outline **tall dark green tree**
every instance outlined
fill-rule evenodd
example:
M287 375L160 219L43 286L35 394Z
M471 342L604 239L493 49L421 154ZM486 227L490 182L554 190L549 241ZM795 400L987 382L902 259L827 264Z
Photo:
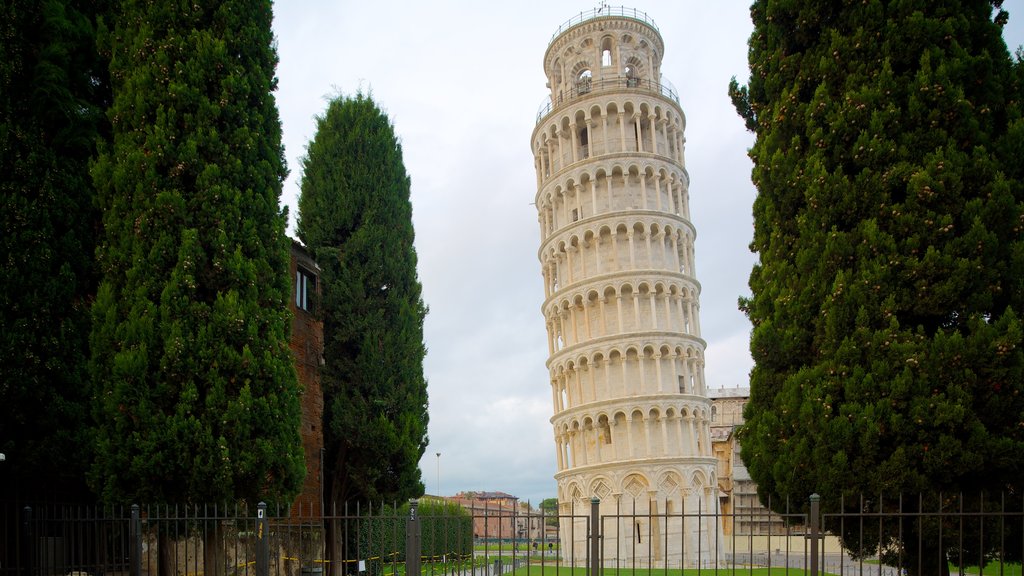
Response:
M103 114L109 99L105 69L95 45L95 16L102 11L102 3L61 0L9 0L0 4L0 251L4 257L0 270L0 450L7 458L0 466L0 492L9 497L86 498L85 479L90 444L84 430L88 427L88 363L89 305L97 287L93 258L98 217L93 207L94 190L87 165L106 126Z
M750 276L751 297L740 302L753 325L751 391L741 435L742 455L762 495L778 505L802 503L816 491L832 506L843 495L852 503L865 494L868 507L884 506L877 495L924 494L934 510L940 492L1024 491L1024 355L1020 314L1024 307L1024 177L1021 64L1010 57L1000 32L1008 15L990 0L867 0L863 2L825 3L806 0L760 0L753 2L749 84L729 87L736 107L757 138L750 151L757 194L752 249L760 257ZM947 550L921 552L917 537L906 537L887 549L905 557L925 557L922 573L939 574L948 569L938 560ZM925 548L938 540L922 534Z
M289 347L289 240L285 234L286 216L279 206L284 167L280 124L274 98L276 55L273 45L270 0L232 0L214 3L136 2L121 2L100 43L109 59L114 103L108 113L112 126L112 144L103 147L93 169L103 224L97 252L102 278L93 310L92 373L95 384L96 458L90 479L105 500L153 502L289 501L302 483L304 464L300 436L300 391Z
M326 506L371 500L402 500L424 493L418 463L427 443L427 394L423 368L423 325L426 312L417 275L409 179L403 162L402 149L389 120L368 94L333 99L317 123L317 132L304 157L297 234L315 255L321 270L321 301L319 310L324 322L324 362L323 373L325 456L328 481L324 485Z

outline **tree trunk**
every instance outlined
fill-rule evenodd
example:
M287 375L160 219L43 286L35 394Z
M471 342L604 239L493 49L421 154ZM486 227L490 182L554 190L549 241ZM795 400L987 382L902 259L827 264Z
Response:
M176 548L174 540L165 528L158 528L158 547L157 572L159 576L176 576L175 566L176 564Z
M222 521L218 519L206 522L205 526L203 548L203 554L204 576L224 576L225 572L225 553L223 543L224 529Z

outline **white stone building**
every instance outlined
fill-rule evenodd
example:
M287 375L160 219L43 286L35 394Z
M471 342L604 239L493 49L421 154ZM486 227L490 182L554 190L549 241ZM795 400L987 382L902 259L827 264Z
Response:
M638 10L604 6L566 22L554 35L543 59L551 100L540 112L532 140L537 178L536 200L541 236L539 253L546 296L543 306L549 345L548 365L554 410L552 421L557 452L557 482L561 514L588 514L591 498L600 498L601 515L620 515L603 522L605 563L628 562L693 566L699 553L704 563L717 557L718 524L680 515L718 510L716 463L710 440L711 405L704 380L704 342L700 336L698 284L694 264L695 228L689 217L689 180L684 161L685 118L674 90L660 77L664 42L653 20ZM562 522L563 557L582 558L586 555L586 522Z

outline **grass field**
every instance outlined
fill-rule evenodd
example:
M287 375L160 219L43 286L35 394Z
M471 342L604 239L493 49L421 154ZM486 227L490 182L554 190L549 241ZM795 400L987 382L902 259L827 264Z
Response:
M603 572L603 576L711 576L716 574L724 576L791 576L803 576L808 573L800 569L779 567L770 568L720 567L717 570L713 568L691 569L682 570L678 569L625 569L606 568ZM580 568L544 566L543 571L539 565L527 566L512 572L510 576L586 576L586 568ZM821 576L828 576L828 573L820 572Z

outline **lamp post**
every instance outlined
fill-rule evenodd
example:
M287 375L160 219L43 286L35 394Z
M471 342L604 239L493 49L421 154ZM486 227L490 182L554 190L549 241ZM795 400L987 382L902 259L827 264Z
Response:
M440 461L441 453L437 451L436 455L437 459L437 469L436 486L437 494L438 498L441 498L440 481Z

